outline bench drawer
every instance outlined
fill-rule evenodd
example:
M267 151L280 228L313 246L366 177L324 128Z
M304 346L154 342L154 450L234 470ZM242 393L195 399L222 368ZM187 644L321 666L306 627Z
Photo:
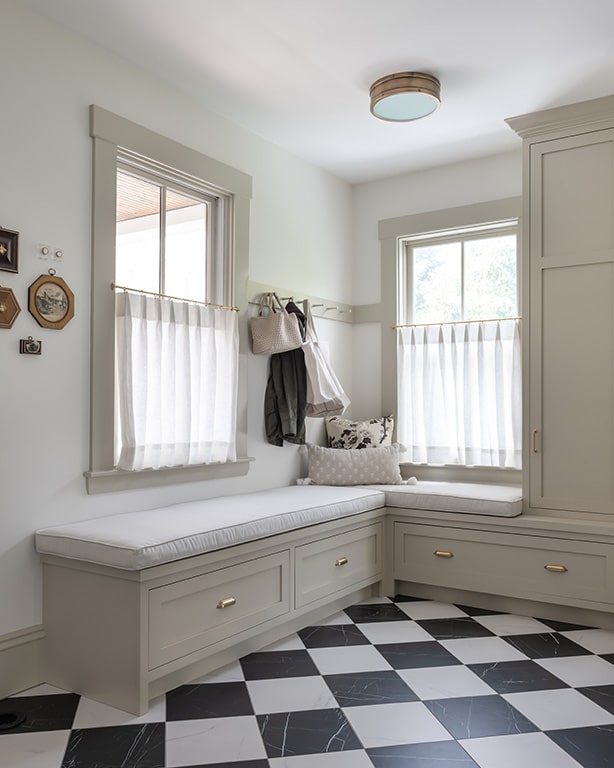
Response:
M582 601L614 603L612 548L605 544L535 536L465 530L395 522L394 575L396 579L537 600L555 600L581 606Z
M377 581L382 575L382 523L378 523L296 547L295 594L296 606L301 607L342 590Z
M256 626L289 611L289 572L290 552L284 551L156 588L149 590L149 668L152 669Z

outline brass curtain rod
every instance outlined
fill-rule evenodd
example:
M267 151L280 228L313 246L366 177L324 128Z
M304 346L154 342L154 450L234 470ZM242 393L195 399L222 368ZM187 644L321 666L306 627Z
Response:
M211 302L207 302L195 300L183 297L179 297L157 292L149 291L142 289L131 288L111 283L111 290L121 290L138 293L176 300L200 305L209 306L236 312L240 311L240 307L223 305Z
M494 322L506 320L521 320L521 317L510 317L506 318L494 318L483 320L461 321L454 321L438 323L420 323L396 324L391 326L392 330L408 327L427 327L442 326L479 323Z

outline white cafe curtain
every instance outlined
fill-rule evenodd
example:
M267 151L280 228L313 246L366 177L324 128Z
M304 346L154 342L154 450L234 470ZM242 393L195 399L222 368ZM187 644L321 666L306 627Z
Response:
M404 327L398 329L398 440L406 449L404 460L414 463L447 464L509 468L521 468L521 361L519 319Z
M236 459L235 439L238 372L238 313L227 309L175 300L170 298L125 291L116 295L116 363L121 441L118 468L132 470L232 461Z

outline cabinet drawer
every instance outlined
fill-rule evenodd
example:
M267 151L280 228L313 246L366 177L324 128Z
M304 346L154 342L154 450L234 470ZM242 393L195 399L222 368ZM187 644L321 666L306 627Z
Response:
M611 548L606 544L523 535L461 530L397 522L395 526L394 575L396 579L537 600L552 599L579 605L581 601L609 603L614 602Z
M289 611L289 550L267 556L153 589L149 593L149 668L152 669L258 625Z
M353 586L376 581L381 577L382 565L382 524L378 523L296 547L296 569L295 589L296 606L300 607Z

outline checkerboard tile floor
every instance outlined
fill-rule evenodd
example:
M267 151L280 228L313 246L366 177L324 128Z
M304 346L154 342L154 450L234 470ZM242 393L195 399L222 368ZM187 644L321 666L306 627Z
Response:
M153 702L147 715L138 718L87 699L44 685L0 702L0 714L19 711L26 717L21 726L0 733L0 768L352 768L614 768L614 632L558 622L398 596L368 600L187 686L182 686Z

